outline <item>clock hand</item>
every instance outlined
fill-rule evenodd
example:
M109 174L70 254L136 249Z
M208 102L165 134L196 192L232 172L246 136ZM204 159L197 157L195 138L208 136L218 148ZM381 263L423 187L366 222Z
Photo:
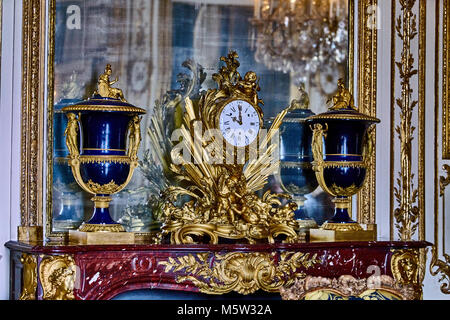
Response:
M242 125L242 106L240 105L238 105L239 113L239 124Z

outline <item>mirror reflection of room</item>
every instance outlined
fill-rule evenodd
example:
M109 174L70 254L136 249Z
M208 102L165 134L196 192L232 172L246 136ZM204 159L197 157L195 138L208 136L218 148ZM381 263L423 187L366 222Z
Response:
M95 88L97 77L107 63L112 64L114 76L128 101L147 110L141 122L142 142L139 153L140 165L126 189L114 197L111 207L113 218L123 224L128 231L147 232L159 228L160 208L159 191L169 183L161 174L162 165L154 154L151 135L147 134L157 105L164 103L178 93L189 90L191 97L215 85L210 76L220 67L218 57L224 56L231 50L238 51L241 70L252 70L258 74L261 88L259 95L264 101L263 112L266 120L273 117L300 96L298 88L302 85L309 97L311 110L317 114L327 110L327 102L336 90L338 78L348 79L349 41L347 0L235 1L115 1L57 0L55 11L54 66L54 115L53 186L51 218L54 232L76 229L91 213L92 203L74 181L70 171L62 162L67 153L62 133L67 121L61 110L64 106L89 97ZM308 208L320 224L332 215L333 207L330 198L319 187L309 198ZM277 191L276 178L271 178L269 187ZM172 115L172 123L179 121L179 111ZM195 86L188 81L195 78Z

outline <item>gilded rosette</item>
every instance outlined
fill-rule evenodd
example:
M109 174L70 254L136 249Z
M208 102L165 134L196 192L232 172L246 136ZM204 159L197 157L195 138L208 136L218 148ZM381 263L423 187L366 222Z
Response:
M62 111L66 113L68 120L67 126L64 133L67 147L70 153L68 157L74 178L84 191L96 195L92 199L95 205L93 215L89 222L84 224L80 227L80 231L124 231L124 228L110 217L109 210L110 195L119 192L127 186L132 177L134 171L138 164L137 154L141 140L140 119L139 115L144 114L145 110L136 107L126 102L120 89L110 86L118 80L110 81L111 66L107 65L104 73L99 78L98 89L90 99L63 108Z

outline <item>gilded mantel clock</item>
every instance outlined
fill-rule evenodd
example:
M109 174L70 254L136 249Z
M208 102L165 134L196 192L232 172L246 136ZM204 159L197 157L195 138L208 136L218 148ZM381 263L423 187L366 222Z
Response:
M304 240L304 234L299 234L298 224L294 217L295 203L282 206L280 198L287 195L272 194L268 190L261 199L255 192L264 188L268 177L276 171L278 163L271 161L276 145L269 143L275 135L287 110L280 113L275 119L267 134L261 134L263 122L262 100L258 98L259 82L255 72L249 71L242 78L237 69L239 65L237 52L232 51L225 57L220 57L225 64L212 77L219 87L203 93L196 106L188 97L185 101L185 110L181 132L183 148L174 148L171 153L172 163L171 170L175 173L180 184L166 189L163 193L165 200L164 209L164 221L159 239L164 242L170 234L170 243L219 243L226 239L227 244L231 241L248 243L265 242L295 242ZM190 199L180 206L180 197ZM202 130L196 130L200 124Z

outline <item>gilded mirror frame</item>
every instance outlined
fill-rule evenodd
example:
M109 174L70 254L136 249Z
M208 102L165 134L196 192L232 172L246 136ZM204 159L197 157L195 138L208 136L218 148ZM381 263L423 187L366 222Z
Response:
M42 240L45 223L45 238L52 239L59 239L64 237L66 233L52 231L51 220L51 188L45 188L51 185L52 179L51 144L46 143L48 137L52 137L51 108L46 111L45 106L54 104L52 95L46 96L46 92L53 92L53 63L46 63L53 61L54 49L55 0L22 0L23 5L22 36L22 82L21 123L21 180L20 184L21 210L21 223L18 234L19 241L34 240ZM376 8L378 0L349 0L349 76L350 88L356 95L360 112L376 117L377 31L370 22L374 17L374 10L369 8ZM357 197L357 221L364 224L375 223L375 155L374 153L372 166L365 185ZM356 65L357 77L355 82L353 71ZM141 233L142 237L150 236L150 233ZM359 13L356 21L355 12ZM46 15L48 11L48 20Z
M442 132L442 159L446 160L450 160L450 92L450 72L448 69L448 65L450 57L450 35L448 29L450 26L450 17L448 12L450 4L448 0L443 0L443 23L442 30L443 28L442 55L443 59L442 64Z

